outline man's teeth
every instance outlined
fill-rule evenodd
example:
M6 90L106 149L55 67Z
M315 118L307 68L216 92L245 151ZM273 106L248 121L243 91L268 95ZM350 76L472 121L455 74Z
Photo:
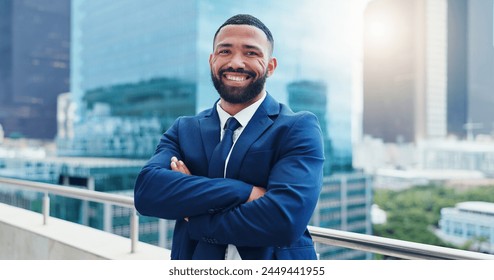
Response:
M242 81L246 80L246 77L244 76L240 76L226 75L226 77L228 80L237 81Z

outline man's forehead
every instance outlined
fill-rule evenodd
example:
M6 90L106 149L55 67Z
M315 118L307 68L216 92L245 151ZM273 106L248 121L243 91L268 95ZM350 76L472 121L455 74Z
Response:
M259 41L259 43L265 43L269 44L268 38L264 32L260 29L254 26L248 25L227 25L221 28L216 37L214 44L217 45L223 41L233 37L241 37L248 38Z

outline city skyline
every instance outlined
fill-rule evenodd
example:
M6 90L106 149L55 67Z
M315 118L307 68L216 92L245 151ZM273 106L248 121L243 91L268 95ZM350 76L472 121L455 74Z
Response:
M277 18L270 17L270 12L279 6L270 1L271 9L260 9L264 1L257 1L258 5L242 3L226 6L227 1L187 1L180 4L169 1L145 1L136 13L136 2L128 0L108 5L103 2L74 0L72 4L71 90L61 95L58 111L60 128L56 143L58 155L57 159L12 159L3 161L3 174L26 179L26 174L56 183L80 179L81 173L75 173L80 156L90 160L82 173L94 178L94 183L81 186L101 191L126 190L132 189L129 178L135 175L133 170L120 171L121 166L110 162L103 170L98 163L108 162L96 157L112 157L132 159L147 159L153 152L159 135L181 114L193 114L205 106L211 106L218 97L211 84L208 60L214 33L219 25L232 14L242 11L258 15L271 29L275 37L275 55L283 65L267 83L268 92L286 104L289 85L303 80L313 84L326 84L315 95L313 102L293 102L294 110L317 110L325 135L327 163L324 174L329 176L333 171L352 173L351 120L354 63L352 36L340 30L338 26L317 19L332 16L345 19L341 12L353 19L352 5L342 3L340 10L316 9L337 4L320 1L300 6L297 0L279 10ZM323 206L338 198L339 194L351 197L352 203L342 203L330 209L321 209L321 223L327 223L327 218L340 217L331 224L356 231L370 233L369 211L371 183L362 184L368 176L356 172L350 181L343 175L331 181L332 194L323 198ZM101 208L58 199L54 204L54 216L67 217L74 221L124 234L126 225L101 220ZM153 230L149 242L163 245L162 224L151 221ZM304 27L292 21L295 14L300 19L312 19ZM353 21L346 19L339 23L351 27ZM293 91L304 94L304 84ZM367 258L366 254L353 254L353 258ZM327 98L328 102L318 102L321 97ZM131 161L134 167L143 162ZM336 34L349 35L343 39ZM129 17L119 17L123 13ZM328 251L327 257L334 254ZM82 178L83 182L92 180Z
M215 30L230 16L237 13L250 13L261 19L273 32L279 67L266 83L267 92L296 111L309 110L317 116L322 127L325 148L324 185L313 220L313 225L372 234L371 213L374 191L380 188L403 189L418 185L455 184L491 184L494 172L494 95L494 0L418 0L282 1L231 2L224 0L200 0L174 1L152 0L93 1L71 0L70 5L70 59L63 55L68 40L61 40L62 51L56 58L46 55L48 69L71 70L70 75L56 80L60 89L48 91L44 86L33 86L33 79L41 77L45 82L55 77L46 68L32 77L28 70L37 63L28 48L38 49L36 44L26 44L14 60L12 49L31 33L22 34L15 45L2 39L11 32L0 32L0 60L17 63L27 76L26 81L10 79L10 68L0 66L0 176L74 186L131 196L135 174L154 151L159 137L178 116L194 114L213 105L218 96L211 82L208 60ZM129 235L128 212L59 198L53 200L53 215L125 236ZM40 95L58 106L42 111L57 128L56 135L39 142L11 129L16 117L24 113L27 99L38 110ZM33 0L14 2L28 4L28 10L46 14L38 17L29 13L25 22L11 21L13 0L0 0L0 31L6 31L14 22L18 33L31 22L51 16L53 11ZM169 246L171 225L168 221L143 218L140 223L147 233L141 239L163 247ZM320 251L323 257L369 258L369 255L322 246ZM12 101L11 82L28 84L31 96ZM25 208L40 206L39 196L19 197ZM23 129L51 133L39 119ZM48 27L46 37L60 39L59 34ZM13 192L0 193L4 202L9 201ZM46 149L37 147L47 144Z
M280 39L277 45L280 49L275 55L280 54L286 67L279 71L268 83L268 91L286 104L288 95L283 81L291 76L292 81L305 79L325 82L330 86L328 92L328 125L333 142L344 150L350 150L347 135L338 140L342 130L347 129L351 136L351 143L359 142L366 133L362 126L362 121L367 121L363 113L364 79L362 61L365 61L364 51L368 46L358 47L363 41L365 30L380 41L380 49L387 41L400 39L388 31L400 25L384 21L394 14L380 17L380 21L365 23L363 17L365 10L381 1L354 0L347 3L338 3L334 1L312 2L299 7L295 16L308 21L306 26L291 25L284 21L281 26L271 19L269 5L263 13L252 9L252 13L260 14L271 25ZM493 45L494 45L492 15L494 10L492 1L464 0L441 0L443 8L433 10L429 13L435 14L442 9L443 21L447 25L446 50L446 70L446 93L439 105L418 109L418 118L424 119L430 110L437 110L443 106L448 114L442 117L442 130L447 129L446 135L452 134L462 138L476 134L488 134L492 132L494 121L489 109L494 101L488 90L494 86L488 77L494 72ZM198 64L186 78L197 83L196 112L210 106L216 98L209 77L207 66L207 57L211 49L210 38L215 26L225 18L224 14L234 13L235 10L214 11L214 6L205 1L186 1L182 6L183 12L189 14L196 9L208 9L212 12L207 16L198 15L196 20L197 28L193 33L202 34L196 49L180 50L180 57L173 52L172 58L177 66L188 60L192 53ZM16 133L10 128L13 123L21 124L15 118L27 112L40 109L21 109L20 101L16 103L10 102L14 95L7 94L13 83L19 88L24 87L19 81L10 80L8 72L3 67L0 73L0 97L2 101L2 124L6 137L22 137L23 133ZM52 106L43 112L50 127L55 127L55 102L57 95L67 92L69 83L66 78L50 84L66 85L67 90L42 90L35 86L30 87L33 95L42 95L44 106ZM128 83L137 82L135 78L125 78L131 67L118 67L118 62L110 72L116 73L110 76L94 71L93 75L98 75L101 82L92 85L85 81L87 89L93 89L120 79ZM88 67L102 60L93 54L84 61L86 68L101 71L112 69L112 53L120 53L116 48L126 48L115 44L112 48L100 50L101 56L111 62L105 67ZM12 24L18 26L11 32L18 32L22 26L17 20L10 23L7 13L12 7L11 1L3 0L1 12L5 15L1 25L6 30ZM69 62L77 64L73 68L76 74L78 59L73 60L82 50L73 45L72 59L65 61L55 61L50 65L58 69L67 69ZM166 44L150 52L144 51L134 63L143 63L167 48ZM2 39L2 60L9 61L13 45ZM125 28L125 21L116 21L120 27L126 29L125 35L115 34L115 38L110 37L106 40L114 41L122 36L130 37L139 35L131 32L132 28ZM298 43L291 43L284 38L287 30L293 30L292 35L305 29L304 36L297 38ZM77 98L80 81L71 74L70 92ZM152 71L164 71L162 66L139 74L139 81L153 78ZM157 6L150 6L147 11L143 2L140 8L144 12L152 10L157 11L166 7L166 0ZM350 106L351 117L342 119L338 110L345 106ZM179 76L187 72L182 68L172 67L170 76ZM316 67L306 63L307 58L316 58L320 62L329 61ZM315 40L321 33L318 29L312 28L310 24L320 25L327 37ZM132 48L137 50L151 39L140 34L142 42ZM43 3L28 5L32 13L39 10ZM35 125L27 138L37 138L35 131L41 126ZM79 41L81 36L76 29L72 31L72 37ZM320 46L302 47L310 51L301 52L301 43ZM234 9L249 11L249 7L242 4ZM103 2L93 2L96 8L108 5ZM45 129L43 133L54 134L53 128ZM176 30L180 33L184 24L180 22ZM30 102L38 102L41 97L33 97ZM80 5L78 0L73 0L72 7ZM2 32L3 36L12 36L10 32ZM373 64L382 66L383 62L378 60ZM18 95L17 100L29 100ZM101 27L94 28L97 35ZM380 98L390 99L389 94ZM316 20L328 17L327 21ZM339 22L338 28L332 22ZM389 126L381 125L380 130ZM55 57L63 58L62 53ZM430 127L429 132L421 134L426 135L431 133ZM72 22L78 22L76 16ZM363 26L371 29L359 29ZM40 138L50 139L45 135ZM138 30L146 30L144 26ZM30 61L35 64L37 59ZM28 21L22 24L32 24Z

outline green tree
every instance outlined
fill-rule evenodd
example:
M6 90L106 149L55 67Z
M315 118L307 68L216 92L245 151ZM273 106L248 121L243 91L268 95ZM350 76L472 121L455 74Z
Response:
M374 191L374 203L380 206L387 214L388 219L386 224L373 226L374 235L403 240L447 247L456 247L439 239L431 230L438 227L441 209L445 207L454 207L456 203L464 201L479 201L494 202L494 186L480 187L472 188L462 191L453 188L437 185L426 185L424 186L418 186L400 191L378 189ZM471 245L478 245L478 241Z

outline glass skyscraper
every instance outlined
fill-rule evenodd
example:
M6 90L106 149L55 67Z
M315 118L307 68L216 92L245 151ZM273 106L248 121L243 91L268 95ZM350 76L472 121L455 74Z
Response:
M494 119L491 109L494 105L492 94L494 83L494 0L440 0L436 1L418 0L375 0L370 2L365 12L364 67L364 108L363 127L364 133L388 142L415 142L425 139L436 139L454 135L461 138L473 138L474 134L492 135Z
M320 81L301 80L289 83L287 87L289 104L292 109L296 112L304 110L313 112L317 117L321 126L324 144L325 162L323 168L324 181L318 203L312 218L311 225L368 234L372 233L370 222L370 208L372 201L372 182L369 176L353 171L351 157L339 157L340 155L334 153L327 128L327 113L328 85ZM371 255L364 252L318 244L317 251L321 259L369 259Z
M287 87L288 95L289 105L294 112L303 111L309 111L315 114L320 124L322 131L324 147L325 160L323 168L323 175L326 176L330 175L335 169L342 170L333 164L337 162L334 158L332 148L327 129L327 85L323 82L303 80L304 81L296 81L289 83ZM349 161L350 166L347 171L351 170L351 161Z
M70 16L70 1L60 0L26 0L22 1L6 0L0 0L0 124L3 128L6 136L14 138L22 137L53 140L56 133L56 104L57 96L69 90Z
M438 138L446 136L447 50L447 5L445 0L437 1L419 0L415 1L401 0L376 0L370 2L365 12L364 61L364 100L363 129L365 134L382 139L386 142L413 142L428 138Z
M353 84L351 56L355 50L347 47L351 39L341 28L334 25L330 19L339 20L345 18L340 11L351 14L351 4L336 4L325 1L265 1L255 0L247 2L215 1L159 1L155 0L92 1L72 0L72 17L71 94L76 106L74 139L59 139L59 145L66 148L61 154L80 155L84 154L97 155L97 151L89 151L92 130L115 131L112 118L126 119L125 123L132 126L141 119L159 118L161 130L149 131L127 139L139 142L153 134L157 137L180 115L191 115L211 106L218 97L211 83L208 59L212 49L212 39L217 28L229 17L238 13L250 13L261 19L271 29L275 39L274 55L278 58L279 66L274 75L267 80L267 91L280 101L287 103L287 84L295 80L318 80L331 85L327 92L327 108L328 121L326 128L335 154L351 164L351 111ZM135 144L121 143L117 145L108 139L105 147L122 146L135 147ZM154 152L152 148L133 157L146 158ZM132 157L132 153L114 152L114 156ZM343 20L340 24L349 28L351 23ZM71 147L80 149L77 153L70 152ZM114 135L109 133L105 137L110 140Z

